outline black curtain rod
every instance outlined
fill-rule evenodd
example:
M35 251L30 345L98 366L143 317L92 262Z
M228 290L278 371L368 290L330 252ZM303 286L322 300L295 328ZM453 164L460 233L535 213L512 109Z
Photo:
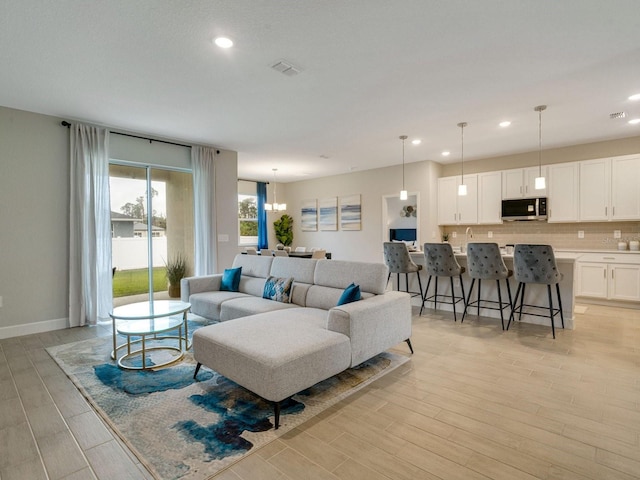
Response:
M157 142L189 148L193 147L190 145L183 144L162 140L154 139L147 137L118 132L111 131L111 133L123 136L140 139L147 140L151 143L153 142ZM61 125L68 128L71 126L71 123L62 120ZM216 154L220 154L220 150L216 149Z

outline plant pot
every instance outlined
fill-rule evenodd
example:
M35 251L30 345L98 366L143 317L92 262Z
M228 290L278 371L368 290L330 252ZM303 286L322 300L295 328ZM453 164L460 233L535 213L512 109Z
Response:
M181 294L181 290L179 282L178 284L172 285L174 284L169 284L168 289L168 293L170 298L180 298Z

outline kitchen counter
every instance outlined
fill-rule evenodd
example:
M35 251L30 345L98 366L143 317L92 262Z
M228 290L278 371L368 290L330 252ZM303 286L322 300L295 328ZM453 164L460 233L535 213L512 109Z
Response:
M574 276L576 260L582 257L582 252L554 250L559 271L563 274L563 279L560 283L560 291L562 300L565 328L574 329L573 313L575 301ZM544 306L548 306L548 299L546 285L527 284L525 303ZM466 253L455 253L456 260L467 270L462 276L466 295L468 295L472 279L468 276L467 259ZM482 283L483 298L497 299L496 282L491 281ZM551 326L548 318L522 314L522 322ZM499 324L500 312L496 310L480 309L480 316L498 319L498 328ZM425 266L425 259L422 251L410 252L411 259L417 264ZM440 281L438 287L439 294L450 294L450 281ZM504 254L503 259L508 269L513 270L513 255ZM410 291L420 291L416 277L412 275L410 279ZM509 280L512 295L516 294L517 283L514 278L510 276ZM420 272L423 287L426 287L428 276L423 268ZM439 304L437 308L452 311L452 305ZM414 305L420 305L421 301L417 296L412 299ZM459 280L454 277L456 292L459 292ZM476 309L474 308L468 311L467 315L471 314L476 315ZM560 328L560 318L556 316L556 327ZM506 320L511 311L507 308L504 313ZM430 288L430 295L432 295L434 286L432 281ZM503 300L508 297L503 286ZM553 296L554 306L556 303L556 296L554 292ZM455 309L463 308L459 303ZM433 304L425 305L432 308ZM392 278L395 282L394 274Z

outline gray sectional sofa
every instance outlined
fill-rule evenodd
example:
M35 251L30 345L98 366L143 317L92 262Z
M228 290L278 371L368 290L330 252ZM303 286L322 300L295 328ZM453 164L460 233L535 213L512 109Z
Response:
M280 402L318 382L359 364L405 340L411 350L411 312L410 297L406 293L386 290L388 271L384 264L346 261L236 255L232 268L243 267L237 291L220 291L222 274L186 278L181 281L181 299L190 303L193 313L218 322L195 331L193 337L193 354L198 363L194 378L202 364L274 403L275 427L279 425ZM269 276L294 279L290 304L262 298L265 284ZM351 282L360 285L362 300L336 306L344 290Z

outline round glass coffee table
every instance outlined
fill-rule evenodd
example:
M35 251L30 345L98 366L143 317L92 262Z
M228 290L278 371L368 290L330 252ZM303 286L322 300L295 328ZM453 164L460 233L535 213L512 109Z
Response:
M189 303L173 300L154 300L125 305L116 308L111 312L113 337L113 349L111 356L120 368L131 370L143 370L160 368L178 361L182 359L185 351L189 349L188 334L187 313L191 306ZM169 360L147 366L146 352L161 350L174 353ZM133 366L124 362L139 356L141 357L141 366ZM116 340L118 333L127 337L126 343L118 346ZM177 346L167 345L167 340L177 340ZM118 351L126 348L127 352L118 358ZM163 334L177 330L177 335L163 335ZM132 349L132 345L140 344L140 349ZM147 342L153 342L155 345L147 346ZM141 337L133 341L132 337ZM147 339L148 335L153 337Z

